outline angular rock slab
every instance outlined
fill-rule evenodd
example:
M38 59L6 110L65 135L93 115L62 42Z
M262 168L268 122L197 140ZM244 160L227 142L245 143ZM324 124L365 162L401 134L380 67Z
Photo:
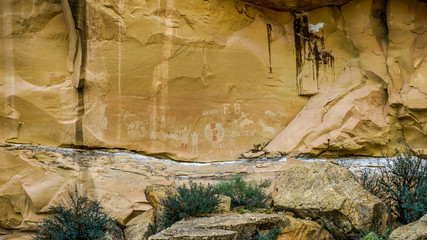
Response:
M125 239L130 240L144 240L148 239L148 236L150 225L154 225L155 211L154 209L150 209L129 221L126 225L126 227L124 230Z
M295 218L293 217L284 215L285 223L285 227L281 228L281 232L277 239L278 240L292 240L296 239L301 240L314 240L312 239L321 240L334 240L333 236L316 222L308 220Z
M161 199L166 198L172 191L172 187L159 184L153 184L155 185L150 185L145 188L144 193L147 200L153 208L157 210L159 208L161 201Z
M422 240L426 240L427 238L427 214L420 219L419 220L409 224L400 227L394 230L391 234L389 238L391 240L403 240L407 239Z
M153 236L149 237L149 240L179 240L183 239L188 240L202 240L200 239L207 240L235 240L237 234L235 231L231 231L218 229L167 229L161 233Z
M182 220L174 224L169 228L148 238L151 240L176 239L213 239L217 240L228 239L244 239L249 238L255 234L258 229L270 229L277 225L281 224L284 220L280 214L271 214L251 213L249 214L230 214L218 215L210 217L204 217L194 218L187 220Z
M347 237L356 236L358 232L378 229L383 231L386 227L390 215L388 210L384 203L364 189L357 181L352 173L343 167L327 162L316 162L295 167L284 171L283 176L275 187L277 194L274 198L274 205L276 209L290 211L302 218L310 218L317 222L333 234L335 238L342 239L346 239Z

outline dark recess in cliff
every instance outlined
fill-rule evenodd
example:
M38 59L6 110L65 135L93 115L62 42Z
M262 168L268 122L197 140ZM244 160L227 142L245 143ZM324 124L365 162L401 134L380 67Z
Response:
M384 53L386 52L388 47L389 41L388 37L389 31L387 23L387 0L373 0L371 5L370 16L370 21L372 28L373 34L374 34L379 45L380 45L383 52Z
M262 7L273 9L277 11L307 11L312 10L317 8L335 6L340 6L352 0L315 0L317 1L309 0L285 0L287 1L281 0L242 0Z
M78 146L84 145L83 124L83 118L85 114L84 93L84 83L85 69L87 58L87 44L88 28L87 24L86 1L84 0L70 0L69 3L72 13L76 28L79 34L79 39L81 43L82 49L82 59L80 71L80 77L83 87L78 89L78 116L75 127L75 144Z
M271 44L272 32L272 28L270 24L268 24L266 25L267 29L267 36L268 44L269 60L269 73L272 73L272 69L271 52Z

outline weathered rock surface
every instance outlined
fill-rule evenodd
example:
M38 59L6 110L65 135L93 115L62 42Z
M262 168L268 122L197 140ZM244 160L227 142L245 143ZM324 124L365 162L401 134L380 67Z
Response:
M347 2L351 0L244 0L244 1L255 4L260 6L269 8L274 9L280 11L303 11L312 10L317 8L335 6L340 6Z
M340 166L326 162L315 162L291 168L285 171L282 177L276 186L277 195L274 198L274 205L276 209L294 212L299 217L304 219L308 217L319 223L323 227L327 229L335 238L342 239L349 237L356 236L358 232L373 230L377 230L384 231L387 226L388 219L390 214L386 206L379 199L372 195L359 184L352 173Z
M189 178L195 182L213 183L222 178L228 178L238 174L259 181L270 178L274 181L285 166L285 162L280 161L272 162L248 161L240 161L226 164L222 163L196 164L176 162L151 158L128 152L67 149L19 145L0 148L0 235L5 234L10 235L15 231L26 231L34 229L36 224L44 218L49 207L61 202L67 195L67 191L77 185L87 192L89 198L101 201L102 205L113 219L119 218L124 220L125 225L134 217L152 208L151 204L144 195L144 189L149 186L155 184L171 185L173 183L180 184L187 183Z
M200 240L204 239L211 240L235 240L237 236L237 232L233 231L218 229L193 229L170 229L166 230L161 234L157 234L149 238L149 240L179 240L183 239L188 240Z
M332 240L334 239L330 233L324 229L317 223L312 221L294 218L283 214L262 214L258 213L238 214L233 213L209 217L195 218L187 220L183 220L173 225L169 228L149 238L154 240L161 239L231 239L235 240L240 239L252 239L256 233L270 230L275 227L279 227L281 233L278 238L281 240L292 240L296 239L307 240L317 239L322 240Z
M196 240L203 239L216 239L220 240L225 239L245 239L255 235L258 230L271 229L276 225L280 225L283 221L282 215L278 214L263 214L259 213L239 214L235 213L231 214L218 215L210 217L193 218L188 220L182 220L174 224L169 228L149 238L151 240L176 239L192 239Z
M161 200L171 194L173 188L170 186L162 185L158 184L154 184L149 186L144 189L144 193L147 200L154 209L157 210L159 209L161 202Z
M50 146L71 145L130 149L186 161L212 161L236 159L256 144L274 139L266 149L270 152L334 155L379 155L387 146L392 149L398 141L427 151L427 40L427 5L426 1L320 0L251 0L209 1L189 0L141 1L107 0L70 1L76 28L81 36L81 52L69 51L75 37L59 1L36 0L28 1L2 0L0 18L0 142L36 143ZM79 62L82 69L75 70ZM75 79L77 71L81 79Z
M334 240L333 236L329 232L323 228L317 223L313 221L295 218L287 215L283 215L284 221L284 227L280 228L281 232L277 239L278 240L296 240L294 239L303 240L314 240L312 239L321 240Z
M299 152L316 155L320 154L333 156L350 154L365 155L381 155L381 149L388 145L393 148L396 142L412 143L415 148L425 148L427 139L425 129L427 120L424 112L426 101L424 81L426 64L424 56L426 52L425 29L427 17L420 13L427 11L427 4L419 1L402 1L394 0L385 2L365 0L358 0L343 4L335 22L321 21L333 28L333 32L325 34L325 41L343 44L339 50L333 47L334 56L340 55L336 51L345 51L349 58L357 60L357 64L349 63L337 76L331 88L314 81L315 89L312 90L313 83L302 89L314 94L303 109L271 143L266 147L266 151ZM326 14L327 9L317 9L308 13L309 24L311 18ZM348 42L338 37L340 33L348 36ZM410 29L411 33L403 34ZM412 98L419 99L412 102Z
M126 228L124 230L124 235L126 240L147 240L149 236L149 232L150 226L154 226L154 222L155 214L154 208L139 215L131 220L126 224Z
M217 211L220 212L227 212L231 210L231 197L223 195L218 195L218 197L220 200L220 204L218 206Z
M427 238L427 215L425 215L420 219L412 223L402 226L394 230L391 234L389 238L391 240L404 240L408 239L419 240L426 240Z

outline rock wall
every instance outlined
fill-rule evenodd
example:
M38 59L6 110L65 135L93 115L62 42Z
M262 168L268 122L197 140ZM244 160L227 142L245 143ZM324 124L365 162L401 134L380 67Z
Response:
M266 148L270 151L299 152L334 156L343 154L374 155L382 154L378 151L386 146L393 148L398 143L407 144L415 149L422 150L427 147L427 120L426 116L427 102L427 71L425 59L427 43L426 39L427 3L419 1L378 1L363 0L352 1L342 6L338 12L329 16L336 16L335 24L326 22L324 27L330 26L325 46L333 46L332 54L336 60L340 56L337 50L346 50L347 66L337 75L333 86L324 88L326 84L316 81L319 90L293 120ZM308 12L308 19L313 19L309 16L327 16L323 11L332 11L329 7Z
M381 155L379 151L402 142L419 149L427 149L427 74L426 43L427 3L421 1L371 0L335 1L336 7L328 1L279 1L163 0L103 0L69 1L5 0L0 2L0 44L0 142L31 143L56 146L73 145L91 147L123 148L181 160L211 161L235 159L258 143L272 140L265 150L272 152L335 155ZM69 3L75 30L69 28L70 15L63 11L64 2Z

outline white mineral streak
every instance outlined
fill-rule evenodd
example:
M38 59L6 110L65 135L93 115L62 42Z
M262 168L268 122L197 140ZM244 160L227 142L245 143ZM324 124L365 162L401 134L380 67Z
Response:
M168 89L169 67L169 60L172 55L173 47L173 39L177 33L177 21L179 20L174 17L174 0L167 0L165 3L165 24L163 33L164 39L160 63L154 67L153 77L151 91L151 101L150 106L151 110L150 129L150 136L154 145L158 139L158 134L165 130L166 124L166 116L168 105ZM158 7L161 7L159 0Z
M322 28L323 30L324 24L325 23L320 22L322 23L313 24L309 24L309 31L315 33L319 32Z

